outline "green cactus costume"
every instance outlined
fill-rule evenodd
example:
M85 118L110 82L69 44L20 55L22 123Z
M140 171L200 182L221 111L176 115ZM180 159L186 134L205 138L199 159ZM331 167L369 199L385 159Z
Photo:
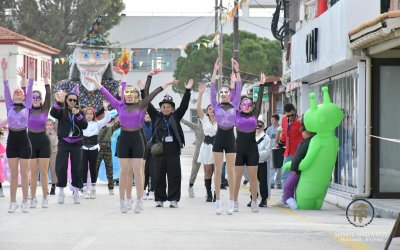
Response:
M339 139L334 135L335 128L339 126L343 118L344 114L338 106L331 102L329 95L328 87L322 87L323 95L323 104L316 105L315 97L315 93L310 93L310 109L305 112L304 117L304 125L307 130L316 134L311 140L306 156L301 162L299 166L301 173L300 179L296 191L296 199L298 208L306 210L316 210L321 208L331 180L332 173L334 169L339 146ZM291 167L289 163L284 167Z

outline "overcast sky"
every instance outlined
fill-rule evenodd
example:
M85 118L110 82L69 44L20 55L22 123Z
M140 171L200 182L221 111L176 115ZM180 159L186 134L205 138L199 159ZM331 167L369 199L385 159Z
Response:
M126 7L124 13L128 15L153 15L172 15L205 15L208 13L212 14L214 10L215 0L124 0ZM229 3L233 4L233 0L222 0L225 8Z

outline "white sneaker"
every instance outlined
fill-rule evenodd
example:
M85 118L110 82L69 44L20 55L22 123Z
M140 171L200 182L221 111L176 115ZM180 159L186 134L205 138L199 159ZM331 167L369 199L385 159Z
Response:
M258 212L258 209L257 200L254 201L253 199L251 202L251 211L254 212Z
M28 203L27 201L23 201L21 204L21 209L23 213L28 213L29 211L28 206L29 208Z
M150 191L148 196L148 200L154 200L154 192Z
M114 195L114 190L113 189L109 189L109 195Z
M292 197L290 198L287 200L286 199L286 204L290 206L288 207L293 210L297 210L297 204L296 200Z
M80 204L79 193L78 189L75 189L73 194L74 204Z
M125 200L120 200L120 211L123 213L127 213L128 211L128 210Z
M234 212L239 212L239 202L238 201L234 201Z
M222 204L221 200L216 200L215 205L215 211L217 215L220 215L222 212Z
M89 190L85 189L84 191L83 189L83 195L84 199L90 199L90 197Z
M42 204L42 208L48 208L49 206L48 202L48 198L46 197L47 198L43 199Z
M143 194L142 200L143 199L144 200L148 200L148 194L144 193Z
M234 211L234 201L232 200L228 200L227 210L227 214L230 215L232 215Z
M136 202L134 208L134 213L139 214L142 209L143 211L143 207L142 200L136 200Z
M15 213L16 209L17 210L19 206L16 202L11 202L10 205L8 212L9 213Z
M170 204L170 206L168 207L173 208L178 208L178 202L176 201L171 201Z
M30 208L36 208L38 203L37 199L35 198L37 197L32 197L30 200Z
M134 201L133 199L127 199L126 202L126 206L128 210L131 210L132 209L132 205Z
M163 207L163 202L161 201L156 201L155 204L156 202L156 207Z
M190 198L194 198L195 197L193 187L189 187L188 189L189 195Z
M60 192L58 196L58 202L59 204L63 204L64 203L65 195L65 194Z
M90 199L96 199L96 190L95 189L91 189L90 192Z
M282 207L286 208L289 206L286 204L281 200L276 203L271 206L274 207Z
M3 188L0 188L0 197L5 197L3 190Z

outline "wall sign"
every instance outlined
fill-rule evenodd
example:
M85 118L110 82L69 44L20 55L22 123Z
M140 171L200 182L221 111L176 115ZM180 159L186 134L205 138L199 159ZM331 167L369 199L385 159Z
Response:
M311 32L311 33L307 35L306 40L306 63L309 63L317 60L318 56L317 50L318 51L317 47L318 37L318 28L314 28Z

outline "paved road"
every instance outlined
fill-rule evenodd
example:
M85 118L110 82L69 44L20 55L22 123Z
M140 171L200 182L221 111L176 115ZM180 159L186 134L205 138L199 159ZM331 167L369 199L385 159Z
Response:
M188 198L187 186L190 170L191 155L182 157L183 169L182 198L179 209L165 208L154 208L154 201L144 201L145 210L139 215L133 213L121 214L119 210L118 196L108 196L106 184L98 185L98 196L96 200L82 200L80 205L73 205L72 196L68 194L65 205L58 205L56 197L52 197L49 209L35 208L25 215L19 210L14 214L8 214L8 189L4 189L7 197L0 199L0 249L192 249L325 249L382 249L394 223L394 220L375 218L371 224L363 228L357 228L349 224L344 211L325 203L322 211L293 211L282 208L262 208L259 213L252 213L245 205L248 201L248 188L242 187L240 197L240 212L230 216L225 214L218 216L214 213L213 204L205 202L201 170L195 188L196 198ZM281 194L279 190L273 190L270 203L277 201ZM396 239L391 249L400 249L400 241ZM224 200L227 196L227 191L223 191ZM22 192L18 189L18 199Z

